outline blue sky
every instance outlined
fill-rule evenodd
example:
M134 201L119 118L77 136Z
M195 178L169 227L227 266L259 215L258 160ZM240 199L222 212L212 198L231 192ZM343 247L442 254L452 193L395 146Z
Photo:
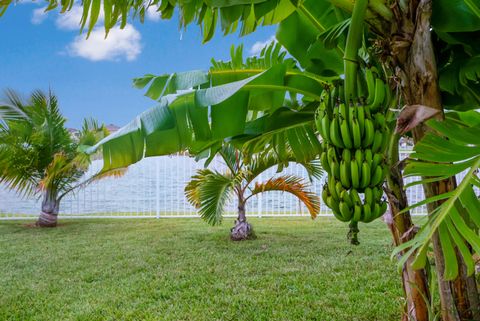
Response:
M132 79L147 73L160 74L197 69L208 70L210 58L229 60L230 45L244 43L244 54L251 54L274 35L275 31L274 27L265 27L250 35L241 38L236 35L223 36L219 31L208 44L202 45L200 31L196 25L192 25L184 32L179 31L177 19L167 21L161 20L152 12L143 25L135 21L124 30L113 30L106 42L103 38L104 34L101 25L93 33L89 40L85 40L85 35L79 35L78 24L80 10L74 10L71 14L63 15L54 12L44 15L41 1L37 4L26 4L12 5L0 20L0 89L10 88L26 95L36 89L48 90L50 87L58 97L62 111L68 119L68 126L79 127L84 117L93 117L107 124L124 125L136 115L146 109L155 105L153 101L143 96L143 92L132 87Z

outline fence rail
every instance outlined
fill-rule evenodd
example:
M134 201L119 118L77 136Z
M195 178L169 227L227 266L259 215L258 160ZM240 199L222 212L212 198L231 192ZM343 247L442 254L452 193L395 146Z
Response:
M186 156L164 156L147 158L131 166L125 175L119 178L108 178L94 183L62 200L60 211L60 216L64 218L160 218L183 217L198 217L196 211L186 200L184 194L184 187L196 170L203 167L203 163ZM251 199L247 205L247 214L251 216L309 216L308 212L304 205L293 196L287 193L277 192L268 192ZM0 185L0 219L14 219L31 218L38 215L40 207L39 201L31 198L24 199L20 197L13 191L9 191ZM407 189L408 200L412 203L423 199L423 191L420 185ZM293 174L308 179L304 168L295 164L291 164L280 174ZM312 189L320 196L324 182L325 177L312 182ZM215 159L210 166L219 171L225 170L225 166L220 159ZM102 161L94 161L87 175L92 175L100 169ZM265 180L273 175L277 175L275 167L259 176L258 180ZM231 201L226 212L227 216L235 216L235 204ZM320 216L331 216L331 211L322 203ZM412 210L412 215L422 215L425 210L424 206ZM402 157L406 157L409 151L402 151ZM415 179L407 178L406 183Z

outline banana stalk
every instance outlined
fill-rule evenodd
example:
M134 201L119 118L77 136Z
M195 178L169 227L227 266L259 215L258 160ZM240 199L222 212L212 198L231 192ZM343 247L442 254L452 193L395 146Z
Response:
M352 18L347 37L344 59L345 85L345 101L347 102L352 99L356 98L357 90L356 91L357 82L358 60L358 51L361 46L363 35L363 28L364 20L368 4L368 0L357 0L355 2L352 14Z

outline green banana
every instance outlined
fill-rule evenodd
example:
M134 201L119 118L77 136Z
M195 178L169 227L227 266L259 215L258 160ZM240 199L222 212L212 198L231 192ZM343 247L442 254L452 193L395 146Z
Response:
M330 176L328 179L328 189L332 197L337 201L339 201L339 195L337 195L335 186L336 184L336 182L333 176ZM331 208L330 205L329 207Z
M330 120L327 113L324 113L323 117L321 119L321 130L322 128L321 135L322 137L326 142L331 143L330 134Z
M375 202L381 201L380 200L383 194L383 190L380 188L376 186L372 188L373 194L373 198Z
M360 128L361 136L363 136L365 131L365 111L364 106L360 106L362 105L356 107L356 114L358 122Z
M385 115L380 112L378 112L374 114L374 124L376 128L380 129L384 128L384 127L386 123Z
M325 204L327 204L327 198L330 196L329 193L327 185L326 184L323 186L322 195L322 199Z
M327 151L327 158L330 165L330 167L333 162L337 162L338 161L335 148L331 146L330 145Z
M345 190L341 182L337 181L335 185L336 194L338 195L339 199L340 201L341 199L341 195L342 191L344 191Z
M331 173L331 168L329 164L327 154L326 152L322 152L320 158L323 169L330 175Z
M360 205L354 205L354 211L352 220L356 222L358 222L362 220L362 209Z
M357 149L361 148L361 135L360 126L357 119L353 117L351 125L353 141L353 147Z
M382 182L383 178L383 170L381 166L377 166L374 171L374 173L371 180L370 185L373 186L379 185Z
M356 160L355 159L350 162L351 171L350 169L352 187L355 188L359 188L360 186L360 173L358 164Z
M373 210L373 214L374 220L382 216L384 214L381 211L381 207L379 203L375 203L374 206Z
M379 165L380 165L383 159L383 154L377 153L373 155L372 166L370 167L375 168Z
M366 149L364 152L364 158L366 162L367 162L370 167L372 166L373 158L372 152L371 149Z
M380 216L380 205L377 203L374 204L374 205L370 207L370 217L369 215L368 219L364 220L365 223L369 223L371 222Z
M364 191L364 204L368 204L372 207L374 203L373 194L373 192L371 188L367 187Z
M340 199L343 200L350 208L353 207L353 202L347 190L345 189L341 192Z
M348 165L343 159L340 164L340 179L343 186L348 189L351 185L350 178L350 166L349 162Z
M343 145L348 149L352 148L353 146L352 139L350 133L350 131L347 118L340 121L342 122L341 123L340 128Z
M339 103L338 111L340 118L341 119L348 120L349 118L349 108L346 103L341 103L340 105Z
M368 204L364 204L362 207L363 217L362 216L362 221L366 223L371 222L372 213L371 208L372 207Z
M348 109L348 121L350 125L350 130L352 130L352 127L353 119L357 117L356 114L356 108L352 105L354 104L350 103Z
M362 146L365 148L369 147L373 142L374 137L375 133L373 122L368 118L366 118L365 121L365 134L362 142Z
M361 199L356 189L351 189L350 192L350 197L355 204L361 205L362 203Z
M380 148L380 152L383 153L384 153L387 148L390 141L390 138L389 131L385 131L383 137L382 143Z
M345 147L343 143L342 138L340 131L340 126L337 118L335 116L332 120L330 127L330 139L331 141L336 147L343 148Z
M340 212L343 217L345 220L346 221L350 221L352 217L353 214L349 206L344 202L340 202L339 205Z
M327 199L327 205L332 211L335 217L339 220L343 222L346 222L340 212L339 205L333 198L334 197L330 196Z
M333 175L336 179L340 179L340 164L338 162L334 162L330 164L332 173Z
M358 165L360 166L362 163L364 159L363 152L361 149L357 149L355 152L355 159Z
M343 160L347 163L349 163L350 162L352 158L351 151L348 149L343 149L342 154L342 160Z
M375 78L375 95L374 100L370 106L370 108L372 112L376 112L382 105L384 101L385 95L385 85L381 79L377 78L376 80Z
M371 176L369 164L365 161L362 164L361 171L361 175L360 188L365 188L369 185Z
M374 139L371 149L373 153L379 152L383 141L383 137L384 135L380 130L376 130L375 132Z

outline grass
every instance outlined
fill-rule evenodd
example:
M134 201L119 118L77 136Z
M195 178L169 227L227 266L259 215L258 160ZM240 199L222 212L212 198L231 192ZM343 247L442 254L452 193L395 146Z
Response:
M383 320L400 320L402 298L400 278L394 265L389 259L392 248L388 230L381 221L361 226L360 246L352 247L345 240L346 226L329 218L321 217L315 221L305 218L274 218L252 219L258 238L253 241L234 243L227 239L231 218L219 227L210 227L198 219L130 220L65 220L55 229L26 228L25 221L0 222L0 320L270 320Z

